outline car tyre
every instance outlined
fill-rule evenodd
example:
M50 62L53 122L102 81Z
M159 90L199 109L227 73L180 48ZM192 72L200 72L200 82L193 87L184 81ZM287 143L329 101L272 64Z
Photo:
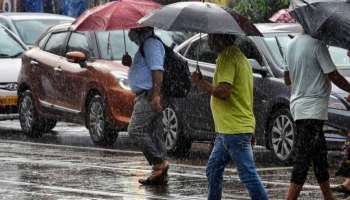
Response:
M92 140L96 145L103 146L112 146L115 142L118 136L118 132L110 126L109 122L107 121L106 112L106 108L104 99L99 95L94 95L89 101L87 109L87 127L89 130L90 136Z
M173 106L169 104L164 108L164 109L162 113L163 114L162 118L163 132L164 130L165 145L168 153L177 156L181 157L186 156L189 152L191 148L192 143L191 139L187 136L185 135L181 118L180 117L176 112Z
M290 112L288 108L282 108L274 112L269 122L269 126L268 133L271 150L277 160L285 164L290 164L293 160L295 153L295 145L296 127Z
M31 91L27 90L20 94L19 97L18 105L19 111L19 119L21 127L23 131L27 136L34 137L40 137L44 131L45 123L44 119L41 121L36 111Z

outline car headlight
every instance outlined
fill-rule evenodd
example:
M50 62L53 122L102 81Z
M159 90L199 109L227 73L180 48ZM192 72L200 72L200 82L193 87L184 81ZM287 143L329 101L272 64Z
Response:
M126 73L119 71L114 71L110 73L117 79L119 86L126 90L131 90L130 86L129 85L128 77L127 73Z
M345 104L339 99L335 96L334 95L330 95L330 98L328 104L328 108L336 109L341 110L347 110L347 108Z
M0 84L0 89L11 91L16 91L17 89L17 83L6 83L4 84Z

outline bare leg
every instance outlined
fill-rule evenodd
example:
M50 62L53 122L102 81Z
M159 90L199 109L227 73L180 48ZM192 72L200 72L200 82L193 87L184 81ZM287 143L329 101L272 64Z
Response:
M326 182L319 183L321 191L322 191L323 195L325 200L335 200L335 197L334 197L330 188L330 186L329 181L324 181Z
M297 200L302 189L302 185L298 185L294 183L291 183L289 187L288 192L287 200Z
M350 190L350 178L346 178L344 182L342 184L346 189Z

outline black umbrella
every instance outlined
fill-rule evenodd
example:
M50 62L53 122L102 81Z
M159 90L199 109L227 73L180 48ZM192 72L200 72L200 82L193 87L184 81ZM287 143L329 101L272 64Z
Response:
M191 1L189 2L180 2L167 5L155 11L138 22L144 26L150 26L171 31L184 31L208 33L234 34L241 35L263 36L261 34L251 21L232 10L227 9L212 3Z
M292 0L291 5L291 13L296 20L302 25L306 33L317 39L321 40L325 42L330 45L350 49L350 0Z

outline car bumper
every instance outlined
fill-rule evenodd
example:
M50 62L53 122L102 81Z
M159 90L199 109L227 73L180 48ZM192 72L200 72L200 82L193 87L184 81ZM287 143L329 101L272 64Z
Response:
M16 113L17 111L17 102L18 100L16 91L14 91L0 90L0 114L7 114Z
M133 110L134 102L135 95L130 91L125 90L120 88L113 88L108 91L107 92L107 113L111 123L113 127L118 129L122 129L126 128L130 120L131 115Z

